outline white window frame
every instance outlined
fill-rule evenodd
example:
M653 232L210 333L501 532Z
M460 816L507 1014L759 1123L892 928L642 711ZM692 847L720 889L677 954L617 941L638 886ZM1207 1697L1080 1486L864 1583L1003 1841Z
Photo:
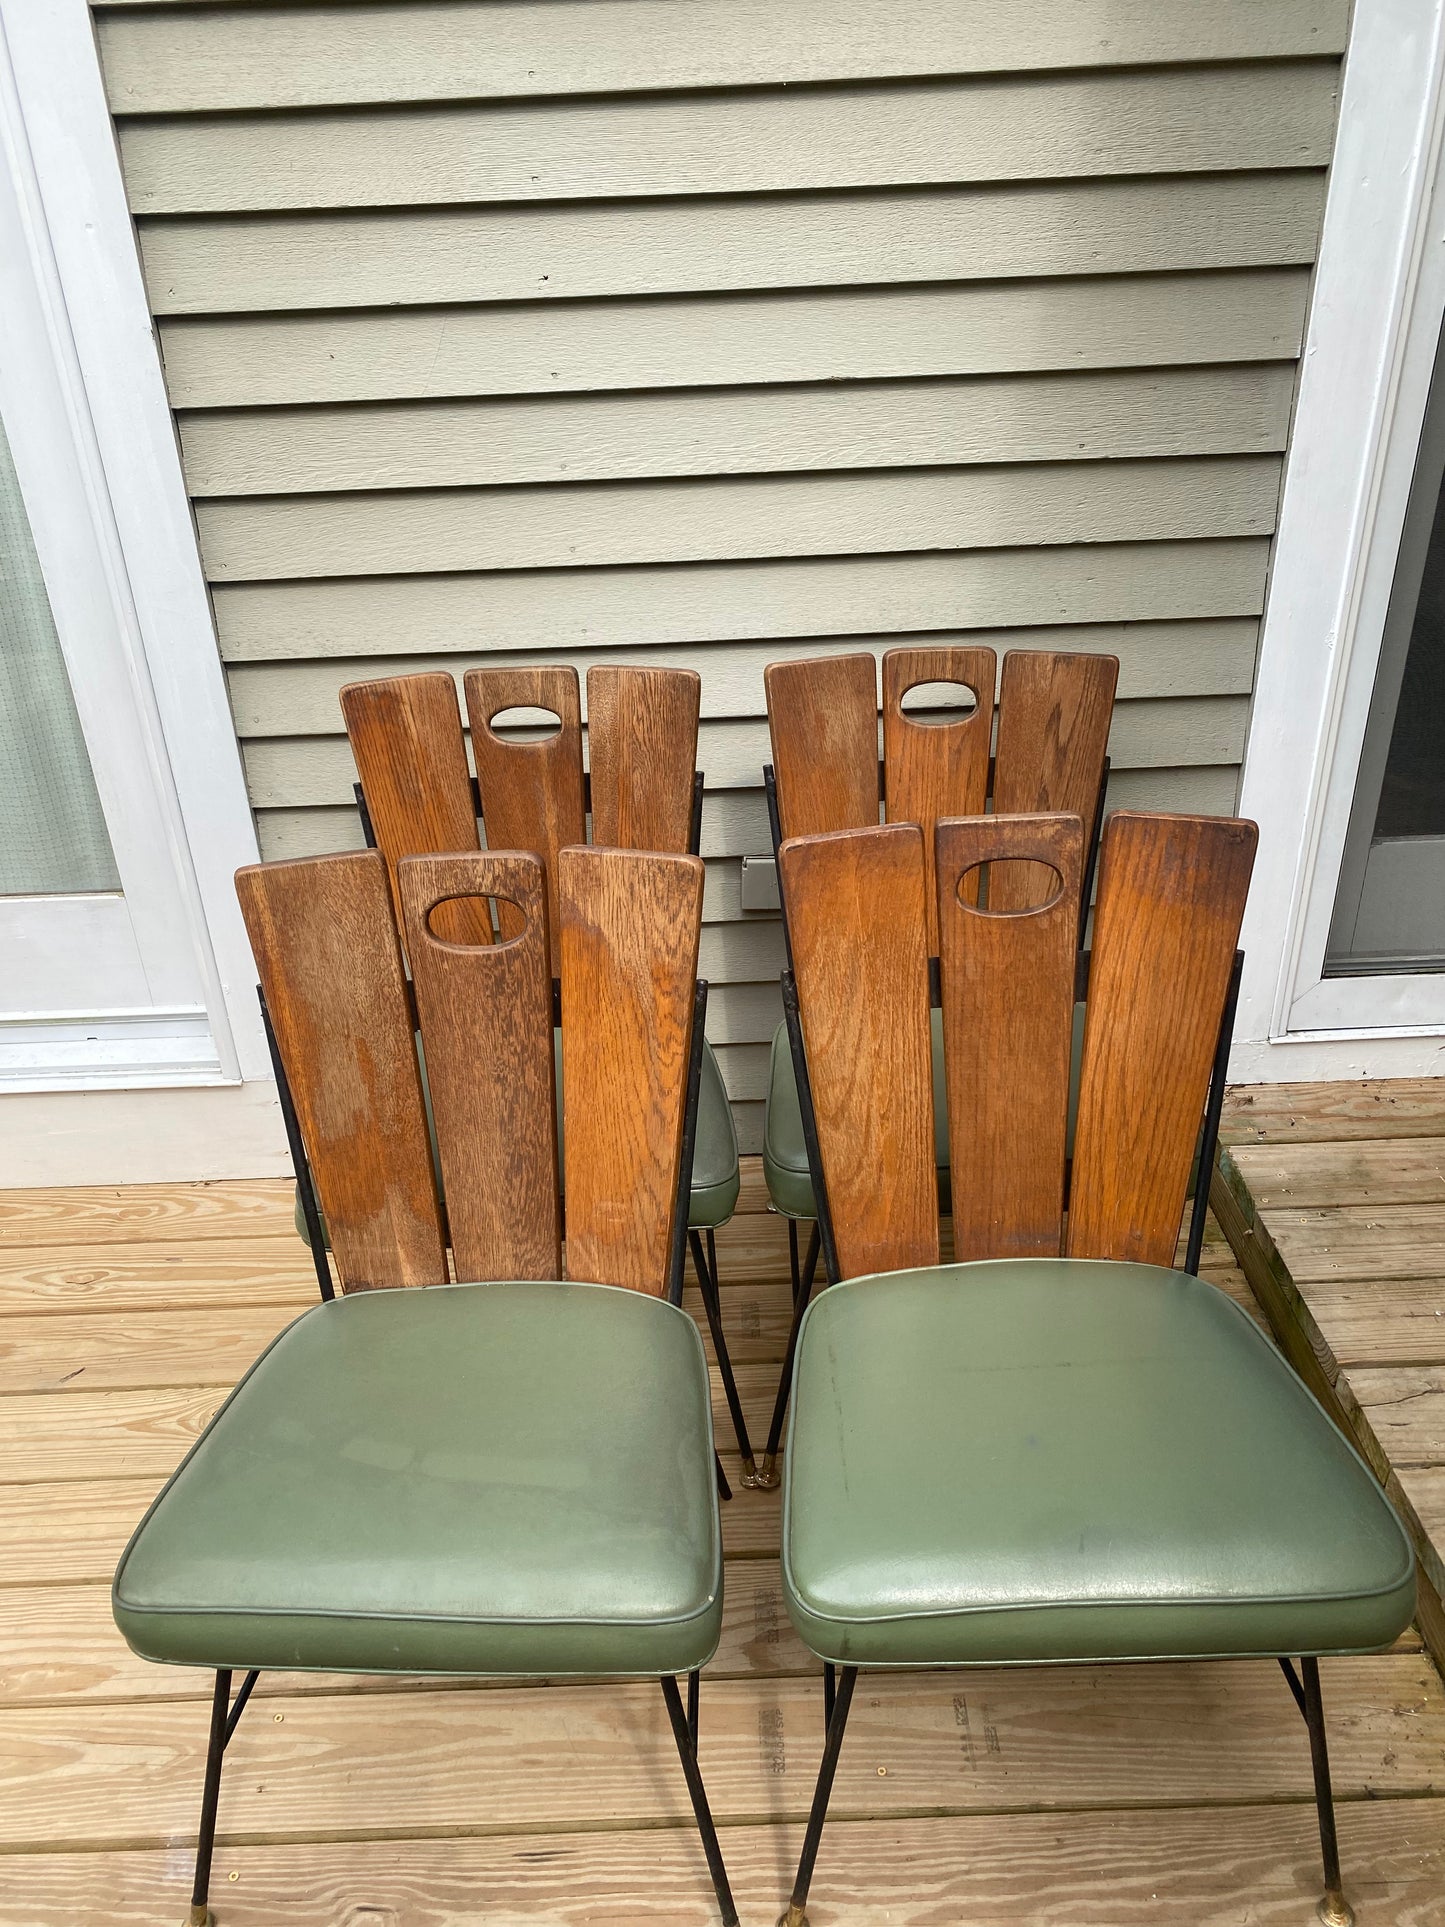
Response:
M0 110L12 150L27 157L29 180L17 184L34 202L51 293L46 319L52 361L61 374L78 457L109 577L109 623L121 638L132 698L150 738L150 771L137 776L153 785L169 831L167 858L178 872L204 991L204 1024L177 1022L170 1051L151 1025L151 1064L111 1032L87 1051L84 1025L46 1060L43 1034L37 1036L37 1071L17 1088L53 1091L214 1084L269 1078L270 1067L255 1000L253 963L232 885L235 868L258 858L255 832L150 313L87 0L0 0Z
M1445 1073L1445 973L1325 978L1325 949L1404 515L1445 303L1445 0L1370 0L1356 7L1265 615L1239 809L1260 825L1260 847L1242 941L1247 955L1230 1075L1241 1081L1286 1081Z

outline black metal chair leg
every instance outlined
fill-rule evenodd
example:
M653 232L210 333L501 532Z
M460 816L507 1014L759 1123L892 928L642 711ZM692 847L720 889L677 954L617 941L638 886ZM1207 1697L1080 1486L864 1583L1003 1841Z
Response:
M186 1927L210 1927L213 1917L207 1904L222 1766L224 1753L258 1678L257 1670L248 1671L234 1702L230 1698L232 1673L229 1669L216 1671L191 1904Z
M700 1670L694 1669L688 1676L687 1709L687 1723L690 1741L695 1755L698 1748L700 1712Z
M715 1471L717 1487L720 1499L726 1502L732 1499L733 1494L719 1455L715 1452Z
M791 1379L799 1328L811 1297L820 1253L820 1232L815 1222L809 1242L806 1263L794 1298L793 1315L762 1466L755 1482L763 1489L775 1489L780 1482L777 1461L783 1427L790 1395Z
M805 1910L831 1791L857 1676L857 1667L844 1667L840 1671L836 1695L829 1720L826 1740L803 1846L790 1902L778 1921L777 1927L809 1927Z
M828 1727L831 1723L836 1697L836 1669L833 1663L824 1661L823 1667L824 1706L825 1720L825 1736Z
M676 1681L671 1675L663 1675L661 1684L696 1821L706 1856L720 1911L722 1927L738 1927L738 1920L723 1859L694 1748L689 1738L688 1722Z
M1353 1927L1354 1914L1343 1894L1319 1675L1317 1658L1303 1658L1301 1662L1304 1712L1308 1727L1322 1854L1325 1890L1317 1908L1318 1917L1325 1927Z
M800 1259L797 1226L798 1221L790 1216L787 1220L789 1248L791 1296L795 1306L801 1289Z
M708 1233L708 1252L705 1257L701 1239L696 1230L688 1229L688 1240L728 1406L743 1465L742 1483L746 1486L756 1486L759 1482L749 1437L722 1324L720 1299L715 1267L715 1243L712 1232Z

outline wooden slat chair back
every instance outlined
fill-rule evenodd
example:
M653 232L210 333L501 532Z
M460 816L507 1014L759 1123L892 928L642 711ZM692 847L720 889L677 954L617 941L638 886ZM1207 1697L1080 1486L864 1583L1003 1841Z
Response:
M830 1227L839 1277L938 1262L939 1228L934 1139L930 1002L921 833L915 824L895 824L785 841L780 858L790 915L793 962L820 1151L831 1206Z
M1105 826L1064 1254L1172 1265L1220 1033L1256 843L1255 825L1235 819L1118 812ZM943 1025L956 1253L959 1260L1060 1254L1083 824L1076 816L988 817L940 823L937 838ZM787 841L781 853L815 1142L823 1173L839 1278L937 1262L938 1242L921 837L910 825ZM994 911L995 880L1021 859L1054 879L1052 896L1027 910ZM991 864L984 911L959 886L978 865Z
M542 859L547 881L552 975L557 976L559 922L556 883L557 856L562 847L586 842L580 684L575 668L565 665L471 669L463 680L487 843L491 849L532 851ZM545 737L529 740L505 738L492 727L496 718L513 707L548 710L559 718L559 728ZM517 914L503 905L499 923L504 938L518 933Z
M340 691L340 703L375 840L386 861L399 926L401 919L396 866L409 854L477 849L479 836L455 681L449 673L441 671L351 683ZM457 902L438 913L437 932L458 944L491 941L490 910L472 902Z
M660 1294L666 1292L673 1252L691 1048L705 866L697 856L570 848L561 852L558 865L563 1051L564 1172L568 1276Z
M922 830L930 956L938 954L938 920L934 865L934 832L940 818L983 814L987 800L997 664L993 649L944 646L888 650L882 662L882 701L885 811L888 822L916 822ZM964 685L975 698L971 713L946 721L929 720L926 712L911 714L903 709L903 698L915 687L934 682Z
M542 863L530 853L488 851L446 856L410 856L401 861L399 883L456 1276L459 1280L554 1279L561 1275L561 1223L558 1180L552 1009L545 878ZM500 943L457 944L438 934L439 917L460 900L489 909L488 899L504 900L522 921L519 934Z
M941 978L955 1259L1059 1255L1062 1237L1077 937L1085 842L1078 815L979 816L939 823L936 834ZM1024 866L1053 885L1048 898L1027 908L997 908L1009 871ZM987 908L979 907L978 872L987 866Z
M1110 655L1014 650L1004 656L999 695L993 805L995 814L1065 813L1078 816L1083 823L1086 854L1091 847L1101 802L1102 781L1118 675L1118 659ZM1048 872L1034 865L1014 864L1001 869L990 903L997 910L1023 909L1043 900L1053 887Z
M766 665L764 681L782 839L876 825L879 819L877 666L872 653L857 653Z
M593 845L681 855L691 849L701 690L701 676L695 671L627 665L595 665L587 673L587 717Z
M288 1078L343 1290L434 1284L447 1278L442 1220L425 1119L413 1030L384 857L375 850L245 867L235 880L269 1015Z
M1172 1265L1257 844L1256 825L1240 819L1118 812L1107 821L1102 842L1066 1247L1068 1255Z

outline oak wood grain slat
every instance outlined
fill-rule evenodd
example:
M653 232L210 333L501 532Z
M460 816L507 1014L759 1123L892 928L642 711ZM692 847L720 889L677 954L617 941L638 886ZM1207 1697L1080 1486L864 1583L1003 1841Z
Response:
M870 652L770 663L763 674L782 837L786 838L870 826L878 822L878 702L876 661Z
M586 676L593 844L673 854L687 854L690 845L702 678L696 670L625 665L591 665Z
M579 677L570 664L469 669L464 686L488 848L530 851L540 858L546 871L552 975L559 975L559 925L556 876L556 855L563 846L585 843L586 835ZM559 728L544 737L528 740L506 738L491 727L496 716L511 708L539 708L559 717ZM504 938L517 934L517 919L503 905L499 923Z
M701 858L568 847L557 860L562 991L564 1145L568 1275L662 1294L666 1289L674 1225L694 1004L704 873Z
M479 838L455 681L446 670L350 683L340 690L340 704L377 844L385 856L398 920L401 909L396 876L398 860L413 853L476 850ZM485 905L449 904L438 919L438 932L458 943L490 943L491 921Z
M807 1063L841 1276L845 1277L939 1262L939 1235L922 837L917 825L902 823L788 840L780 853Z
M384 859L378 850L246 867L237 873L236 886L295 1103L343 1289L437 1283L447 1276L437 1189L424 1117L418 1064Z
M936 834L943 1021L949 1117L954 1247L956 1260L1060 1255L1074 1001L1074 975L1084 850L1084 828L1077 815L983 815L939 823ZM1008 871L1022 864L1051 880L1052 895L1037 907L995 911L995 893ZM965 891L969 869L988 863L988 910L978 908Z
M1000 684L993 808L997 814L1055 812L1078 815L1083 823L1086 850L1095 825L1119 668L1114 655L1010 649L1004 656ZM1044 872L1019 866L1000 875L998 893L990 899L996 909L1015 910L1042 899L1050 884Z
M1258 836L1254 824L1240 819L1120 813L1110 816L1103 836L1070 1203L1067 1254L1171 1265Z
M424 1049L456 1277L468 1281L559 1277L561 1269L552 1007L545 878L541 860L530 852L489 852L407 858L399 866L399 885ZM512 905L524 921L520 932L498 944L457 945L433 933L439 913L457 898L490 899Z
M939 952L934 830L940 818L982 815L987 799L996 665L995 651L987 647L943 646L890 649L882 657L882 726L887 820L917 823L922 830L925 868L925 906L930 956ZM976 702L970 714L948 721L930 721L926 712L914 717L903 710L903 698L912 688L931 682L953 682L968 687Z

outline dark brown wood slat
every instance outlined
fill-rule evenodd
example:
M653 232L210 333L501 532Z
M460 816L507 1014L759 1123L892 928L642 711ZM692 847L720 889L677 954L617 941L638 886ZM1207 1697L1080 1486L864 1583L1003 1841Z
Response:
M878 822L878 704L876 663L871 653L853 653L766 665L764 680L782 837L787 838L872 826Z
M447 1272L436 1186L424 1116L418 1065L385 863L378 850L245 867L236 874L237 892L293 1095L343 1289L444 1282Z
M697 671L624 665L593 665L586 674L593 844L672 854L687 854L690 841L702 679Z
M564 1148L568 1276L661 1294L666 1290L675 1216L701 922L704 867L700 858L568 847L558 857L562 987Z
M1013 650L1004 655L999 700L994 806L996 814L1055 812L1078 815L1083 822L1086 850L1093 832L1118 676L1118 658L1102 654ZM989 899L995 909L1018 910L1043 900L1053 885L1044 870L1019 865L1000 873L998 892Z
M1102 847L1067 1240L1068 1255L1171 1264L1257 842L1255 824L1238 819L1116 812L1106 823Z
M395 870L402 857L418 853L475 850L480 843L455 681L450 674L440 671L347 684L340 691L341 708L377 844L386 860L398 922L401 914ZM471 944L491 942L492 930L485 906L456 902L438 914L437 931L449 941Z
M916 825L899 823L784 842L781 859L807 1062L841 1275L845 1277L939 1262L939 1236L922 838Z
M1084 851L1083 823L1074 815L978 816L937 825L938 909L956 1260L1060 1255L1074 996L1074 972ZM1054 894L1036 909L993 910L996 889L1009 867L1027 862L1030 871L1050 876ZM988 910L963 888L971 867L988 864Z
M576 669L566 664L472 669L464 682L487 844L493 850L527 850L539 856L546 870L552 975L559 974L559 927L555 858L562 847L586 842L581 723L580 685ZM507 740L491 729L492 720L508 708L548 709L559 717L558 730L537 740ZM504 939L517 934L520 923L504 905L499 926Z
M468 1281L559 1277L561 1267L551 980L546 915L546 885L541 860L530 853L487 851L455 856L412 857L402 860L399 881L445 1194L456 1277ZM525 919L520 935L500 944L464 946L440 940L432 928L451 899L505 899Z
M987 798L997 656L991 648L946 646L892 649L884 653L882 669L882 716L887 820L918 823L922 831L925 868L925 905L930 955L939 953L934 831L940 818L982 815ZM928 682L951 682L966 686L974 695L975 707L969 715L942 723L905 713L901 703L909 690Z

